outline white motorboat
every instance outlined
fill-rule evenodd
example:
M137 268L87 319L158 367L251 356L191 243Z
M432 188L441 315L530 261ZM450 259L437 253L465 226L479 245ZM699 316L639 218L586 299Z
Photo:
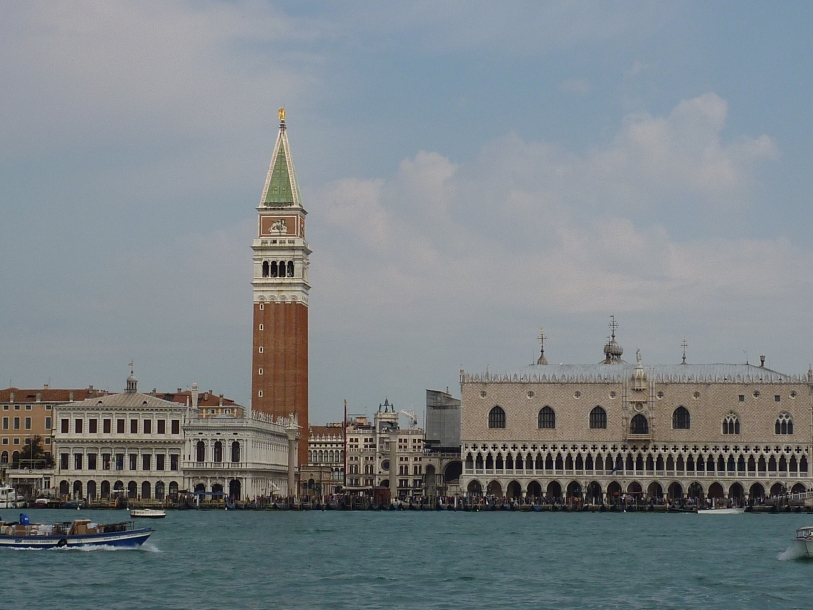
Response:
M712 514L721 515L742 514L745 512L745 508L712 508L710 509L701 509L697 511L697 514Z
M813 558L813 526L807 526L796 529L796 535L793 540L799 551L804 553L804 557Z
M16 508L24 505L25 501L24 497L18 494L14 488L6 484L2 484L0 487L0 509L9 508Z
M0 522L0 548L22 548L43 549L69 547L105 546L124 547L137 547L143 544L154 531L150 528L135 529L132 522L105 524L92 523L89 519L81 519L63 523L51 524L30 523L29 517L21 513L19 522L9 523Z
M133 518L144 518L157 519L166 517L166 511L159 509L150 509L147 508L143 509L130 509L130 516Z

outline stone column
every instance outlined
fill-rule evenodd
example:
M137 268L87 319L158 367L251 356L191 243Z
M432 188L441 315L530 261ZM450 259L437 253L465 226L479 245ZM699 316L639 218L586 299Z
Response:
M292 418L286 428L286 432L288 440L288 497L294 497L298 496L298 491L295 478L297 459L297 441L299 437L299 431L295 420Z
M400 466L398 459L398 439L399 433L397 428L389 432L390 448L390 483L391 501L397 500L398 484L398 479Z

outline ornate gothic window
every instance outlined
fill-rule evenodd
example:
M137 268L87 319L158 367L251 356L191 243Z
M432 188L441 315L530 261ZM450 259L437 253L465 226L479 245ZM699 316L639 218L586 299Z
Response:
M597 406L590 412L589 419L589 428L594 429L607 429L607 415L605 410L601 406Z
M723 421L723 434L740 434L740 423L738 418L735 413L730 413L726 415Z
M688 410L683 406L679 406L673 413L672 422L673 429L690 429L690 414Z
M538 427L541 429L553 429L556 427L555 422L555 412L550 406L546 406L540 410L538 416Z
M648 422L645 416L640 414L636 414L632 419L630 425L630 434L649 434Z
M506 415L504 410L500 406L496 406L491 409L488 418L488 428L506 428Z
M793 422L791 417L788 413L784 412L780 414L775 423L775 434L792 435L793 433Z

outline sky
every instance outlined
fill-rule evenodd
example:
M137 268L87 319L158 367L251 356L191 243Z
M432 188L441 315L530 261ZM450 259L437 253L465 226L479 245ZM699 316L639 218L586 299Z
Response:
M813 243L813 110L812 3L729 1L546 1L265 2L261 0L0 2L0 386L124 388L132 360L140 391L186 389L193 383L247 405L251 394L252 252L258 205L278 129L277 107L285 106L289 139L308 219L310 255L310 422L341 421L344 399L350 412L371 415L385 399L423 419L426 388L460 393L459 373L514 372L537 360L541 327L549 362L598 363L614 315L627 361L640 349L644 364L680 363L684 336L689 363L758 363L788 374L805 374L813 359Z

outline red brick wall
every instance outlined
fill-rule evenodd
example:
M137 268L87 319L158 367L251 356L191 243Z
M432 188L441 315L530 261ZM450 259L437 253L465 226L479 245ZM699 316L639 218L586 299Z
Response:
M299 464L307 464L308 398L308 308L300 303L273 303L254 304L252 395L252 409L273 415L287 417L292 413L296 413L300 427ZM261 368L264 374L259 374Z

